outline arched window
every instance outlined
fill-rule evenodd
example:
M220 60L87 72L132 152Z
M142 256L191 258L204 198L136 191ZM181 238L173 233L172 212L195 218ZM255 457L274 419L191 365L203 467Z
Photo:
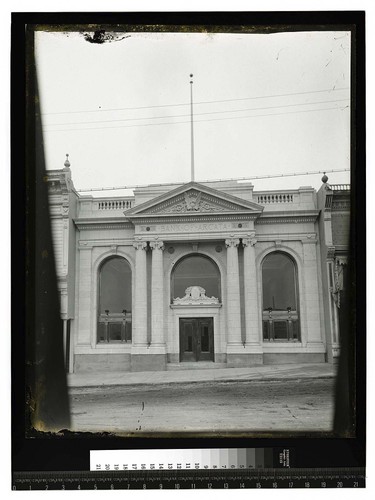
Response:
M286 254L281 252L273 252L265 257L262 266L263 310L263 336L264 340L273 341L296 341L300 339L299 327L298 294L296 265L293 259Z
M99 271L98 296L98 331L97 340L99 343L106 342L131 342L132 301L132 273L129 263L123 258L116 256L108 259L102 264Z
M194 254L185 257L178 261L172 272L171 279L171 300L178 297L183 298L185 295L185 290L191 286L200 286L205 289L207 297L213 297L218 298L220 302L221 300L220 271L217 265L208 257L198 254Z

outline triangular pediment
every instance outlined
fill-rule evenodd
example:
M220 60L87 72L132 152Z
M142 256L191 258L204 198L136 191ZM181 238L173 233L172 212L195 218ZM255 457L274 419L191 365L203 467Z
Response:
M220 214L249 213L260 214L264 208L256 203L241 199L195 182L191 182L186 184L133 208L125 212L125 215L130 218L136 217L179 216Z

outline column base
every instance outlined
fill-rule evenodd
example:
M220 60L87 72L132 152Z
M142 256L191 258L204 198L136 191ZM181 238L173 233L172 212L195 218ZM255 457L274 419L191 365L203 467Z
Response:
M131 351L131 371L139 372L144 371L162 371L166 370L167 358L166 352L165 345L157 345L143 346L138 345L133 347Z

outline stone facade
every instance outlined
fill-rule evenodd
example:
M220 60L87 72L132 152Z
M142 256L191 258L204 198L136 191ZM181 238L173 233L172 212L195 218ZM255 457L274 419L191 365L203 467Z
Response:
M254 192L251 183L222 182L201 184L192 182L184 185L136 189L132 197L97 198L79 195L74 189L69 165L62 170L49 172L48 182L62 316L64 323L67 370L72 371L126 371L178 369L184 362L193 360L205 366L245 366L268 363L332 362L339 352L339 338L336 307L340 288L338 269L345 259L348 243L349 208L347 197L335 193L334 188L325 183L317 194L311 187L285 191ZM264 262L272 255L281 256L290 267L289 280L293 278L295 304L290 307L267 307L264 303ZM130 277L124 284L131 297L131 307L113 312L110 306L99 306L105 289L100 277L106 262L118 262L114 257L125 260ZM204 278L218 286L215 295L201 283L199 275L178 271L181 261L188 267L191 256L197 257L197 265L206 262L214 270ZM270 276L277 277L277 271L270 266ZM182 292L175 296L175 290L184 284Z

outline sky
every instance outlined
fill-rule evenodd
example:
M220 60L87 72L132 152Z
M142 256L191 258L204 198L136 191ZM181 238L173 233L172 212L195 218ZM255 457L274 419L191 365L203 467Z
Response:
M75 189L191 181L190 74L193 74L195 180L206 180L248 177L328 170L349 169L350 120L350 32L315 32L265 34L135 33L121 40L102 44L88 43L80 33L36 32L36 56L41 100L47 169L61 169L68 152ZM320 188L322 174L307 176L252 180L256 190L297 188L303 184ZM330 183L347 183L351 178L349 172L328 173ZM93 192L96 196L120 195L125 191Z

